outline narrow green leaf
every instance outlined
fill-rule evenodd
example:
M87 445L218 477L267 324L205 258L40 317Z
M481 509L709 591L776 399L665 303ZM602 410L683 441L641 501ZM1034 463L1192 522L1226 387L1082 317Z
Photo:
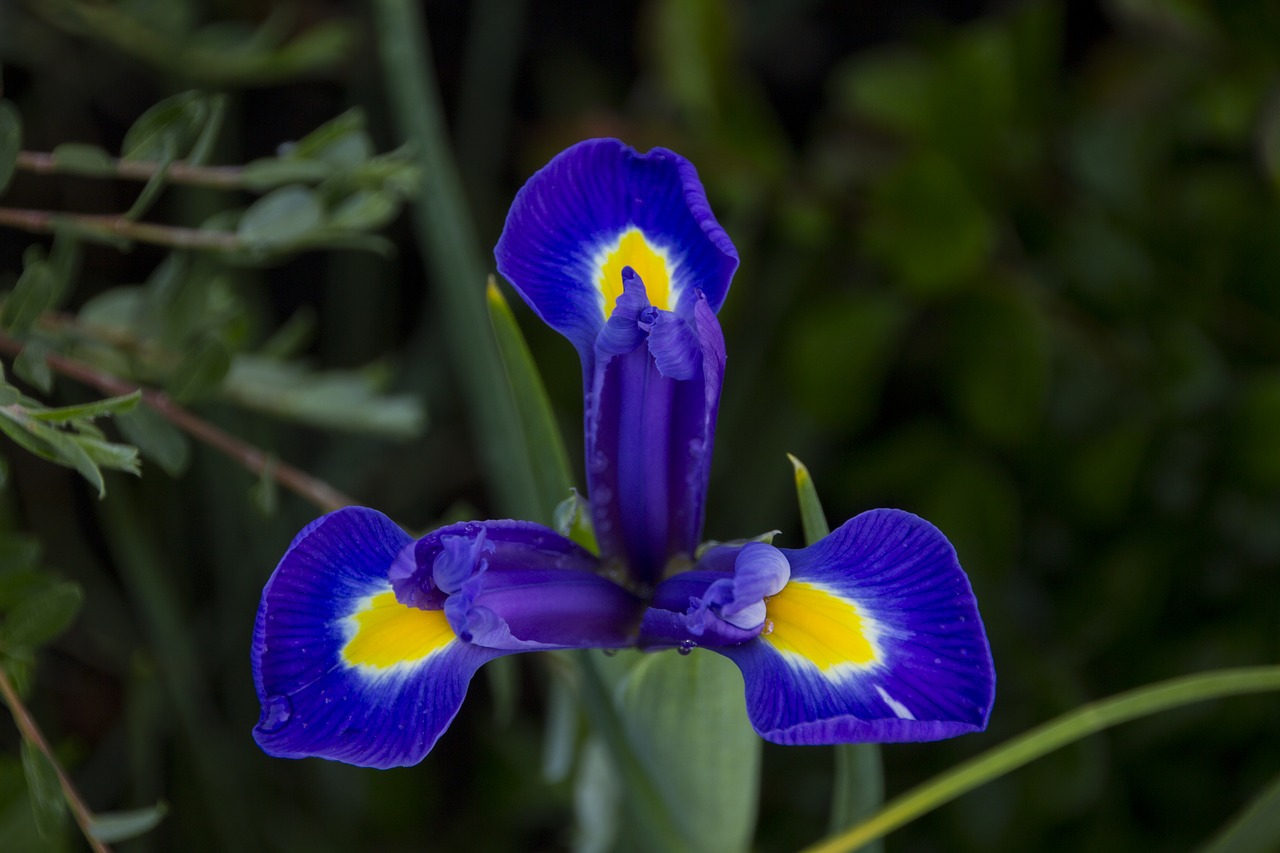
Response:
M502 293L491 276L488 281L487 296L490 317L500 355L513 395L528 456L530 460L541 505L539 519L544 523L551 523L558 505L573 486L573 479L560 431L542 380L514 316Z
M21 149L23 133L21 116L16 107L9 100L0 100L0 194L6 190L15 170L17 158Z
M1167 710L1215 698L1280 690L1280 666L1260 666L1212 671L1173 679L1144 686L1076 708L972 759L895 798L871 818L846 832L805 848L804 853L849 853L986 783L1000 777L1066 745L1119 724Z
M52 838L63 828L67 814L67 806L56 770L48 756L25 740L21 748L22 763L27 782L29 798L38 830L42 838Z
M141 218L152 206L166 186L168 171L173 162L173 158L167 157L158 163L156 170L152 173L130 207L122 215L123 219L135 221Z
M75 419L90 419L106 415L112 415L128 412L136 408L141 398L141 390L125 395L107 398L83 404L31 411L30 415L38 420L59 423Z
M234 361L221 390L223 396L242 405L316 426L371 434L403 440L419 436L425 427L426 415L420 398L410 395L391 395L380 393L390 375L384 367L373 365L363 370L311 372L302 364L249 355L240 355Z
M558 532L594 554L599 554L599 548L590 514L590 505L575 489L571 489L570 496L558 504L554 510L552 527Z
M55 583L23 600L8 613L0 627L0 647L7 649L34 649L51 641L63 633L76 618L83 600L83 593L79 585L68 581Z
M299 160L272 158L264 158L252 161L245 165L241 174L244 184L248 189L262 191L287 184L304 183L317 183L333 175L335 171L334 165L321 161Z
M169 392L179 401L186 402L205 396L219 386L231 368L232 358L226 344L216 338L209 337L183 358L166 383Z
M138 476L141 472L138 449L129 445L111 442L91 436L79 435L72 439L79 445L96 466L113 470L118 470Z
M167 806L162 802L153 806L133 810L95 814L89 830L92 837L103 843L115 843L131 839L148 832L158 826L167 813Z
M284 157L294 160L320 160L336 165L349 166L354 164L347 159L347 154L353 150L351 141L364 135L367 122L361 108L352 108L323 124L295 143L281 146L281 152ZM359 157L357 161L367 159L371 151Z
M185 471L190 459L190 444L185 435L162 416L150 408L143 406L117 416L115 422L126 441L136 446L144 457L155 463L170 476L177 477Z
M1280 776L1278 776L1257 795L1216 835L1203 848L1204 853L1263 853L1280 849Z
M123 159L141 161L162 161L182 158L191 150L210 117L210 104L207 95L197 91L188 91L167 98L154 105L141 115L126 133L122 147Z
M788 454L788 459L793 463L795 483L806 543L811 545L827 535L830 530L812 478L806 466L794 455Z
M400 201L388 192L372 190L359 190L346 198L333 209L329 216L328 227L366 231L380 229L394 220L400 209Z
M117 168L113 157L101 147L80 143L69 142L57 145L52 152L57 168L59 172L91 177L110 177L116 174Z
M263 248L287 246L320 226L324 217L323 208L314 190L301 186L285 186L273 191L250 206L241 217L237 230L238 236L251 248Z
M58 291L54 268L43 256L43 251L30 251L24 255L25 266L12 291L6 298L0 313L0 326L12 334L19 336L25 335L41 314L53 303Z
M31 339L26 342L22 350L15 359L13 367L15 374L43 393L49 393L53 390L54 374L47 362L47 357L51 350L42 340Z
M709 652L695 649L689 656L668 652L646 656L628 676L620 702L620 714L638 756L656 778L662 779L659 792L692 850L744 851L749 848L756 820L762 742L748 724L742 678L734 662Z

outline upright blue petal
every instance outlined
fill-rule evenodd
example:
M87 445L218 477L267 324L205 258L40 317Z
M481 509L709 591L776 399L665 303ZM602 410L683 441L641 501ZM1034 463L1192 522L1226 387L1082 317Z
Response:
M647 647L702 645L733 659L743 672L751 724L767 740L788 744L935 740L985 728L994 696L994 674L990 651L970 585L948 540L928 522L899 510L877 510L861 514L808 549L790 550L752 544L740 549L731 565L729 548L713 548L695 571L665 581L654 596L654 610L645 615L640 644ZM752 630L743 616L756 614L756 604L764 604L763 622ZM790 575L776 593L782 575L777 558L786 560Z
M692 320L696 290L701 290L713 312L720 310L739 260L735 249L712 213L693 164L673 152L659 148L642 155L616 139L592 139L564 150L530 178L513 202L495 252L498 269L544 321L571 340L583 358L584 372L589 372L597 336L622 290L621 269L630 266L646 282L651 304Z
M648 590L662 578L671 562L689 561L700 543L716 420L725 364L724 340L710 304L698 294L689 320L673 312L632 303L632 288L642 288L644 282L629 276L629 286L608 324L601 330L586 400L586 447L588 490L596 536L603 560L619 563L638 587ZM632 338L625 329L626 323L643 334Z
M305 528L294 540L265 587L255 625L251 659L262 715L252 734L269 755L292 758L315 756L378 768L419 763L456 715L475 669L503 652L460 642L441 610L425 611L398 603L387 575L393 563L412 547L412 540L386 517L368 508L347 508L323 517Z

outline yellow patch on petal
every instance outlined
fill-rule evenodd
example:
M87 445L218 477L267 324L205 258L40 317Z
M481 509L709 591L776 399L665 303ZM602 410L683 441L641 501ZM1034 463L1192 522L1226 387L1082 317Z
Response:
M873 624L860 614L854 603L813 584L792 581L780 593L766 599L766 632L760 637L782 653L796 656L813 664L824 672L841 665L868 666L879 661L880 655L868 631Z
M665 253L651 246L642 232L633 226L622 234L615 245L604 252L597 284L604 298L603 307L606 320L611 316L618 298L622 292L622 270L629 265L644 283L650 304L659 309L673 310L669 267Z
M456 637L442 610L423 610L401 604L390 590L371 596L349 619L355 630L341 652L343 660L349 665L384 669L403 663L416 663L447 646Z

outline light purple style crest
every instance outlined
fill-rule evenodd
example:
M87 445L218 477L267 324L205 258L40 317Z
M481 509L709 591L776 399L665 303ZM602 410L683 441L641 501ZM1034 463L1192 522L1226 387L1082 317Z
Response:
M995 685L990 653L971 589L947 539L929 523L896 509L863 513L808 549L788 550L761 543L712 547L697 560L725 357L724 341L716 318L739 258L713 214L692 164L664 148L641 155L617 140L600 139L569 147L533 176L516 197L495 253L499 269L536 313L573 343L582 360L588 497L600 554L593 554L546 527L524 521L489 521L450 525L415 541L373 509L349 508L321 518L298 534L263 590L251 657L263 714L253 734L266 753L283 757L317 756L377 768L420 762L453 719L477 667L500 655L540 649L703 646L731 658L744 672L750 721L762 736L780 743L929 740L985 728ZM811 627L845 608L862 632L833 628L875 648L872 660L812 652ZM620 249L641 246L635 262ZM825 609L804 617L808 601Z

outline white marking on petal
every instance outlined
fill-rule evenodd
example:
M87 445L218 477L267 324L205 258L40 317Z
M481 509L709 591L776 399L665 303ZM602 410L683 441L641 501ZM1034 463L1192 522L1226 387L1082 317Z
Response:
M906 720L916 720L912 712L903 704L892 697L884 688L879 685L874 685L875 689L884 702L892 709L898 718Z

